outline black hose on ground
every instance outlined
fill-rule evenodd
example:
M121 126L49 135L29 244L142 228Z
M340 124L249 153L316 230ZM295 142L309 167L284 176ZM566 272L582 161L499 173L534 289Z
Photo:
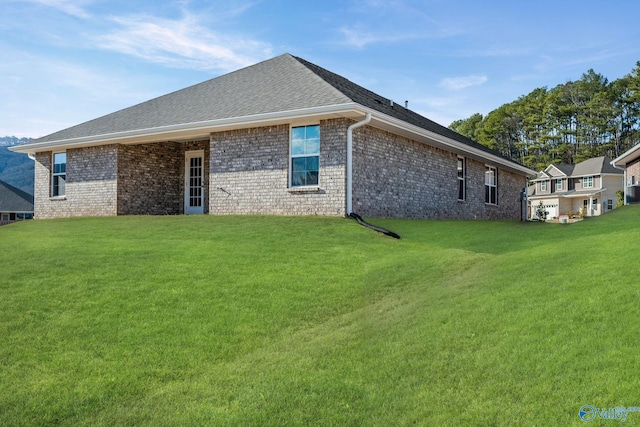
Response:
M366 222L361 216L353 212L348 215L353 218L361 225L368 228L394 238L400 239L400 236L394 232L388 230L381 227L375 226Z

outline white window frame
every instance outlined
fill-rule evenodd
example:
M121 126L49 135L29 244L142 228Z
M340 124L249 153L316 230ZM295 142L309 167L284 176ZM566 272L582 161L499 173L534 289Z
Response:
M66 151L61 152L56 152L52 153L51 179L51 197L64 197L66 194L66 166L67 162ZM61 171L56 172L56 156L64 153L64 172L59 172ZM64 183L62 191L60 191L60 185L57 186L57 191L55 183L61 178L63 183Z
M485 204L494 205L498 205L498 169L495 167L489 165L485 165ZM488 179L489 175L493 177L493 179ZM494 192L490 191L493 187ZM493 172L491 175L488 173Z
M563 180L561 179L556 179L556 190L563 190Z
M458 194L458 201L466 201L466 159L463 157L457 157L457 172ZM462 192L462 197L460 196Z
M540 187L541 191L547 191L547 183L548 181L546 180L544 180L540 182Z
M321 141L320 126L317 122L312 124L291 126L290 125L289 140L289 188L297 189L300 188L318 188L320 180L320 149ZM293 167L294 159L301 158L310 158L312 157L317 157L318 168L317 171L317 182L314 184L310 184L294 185L294 172ZM318 127L318 147L317 152L293 153L293 135L294 129L303 128L308 128L311 127Z
M594 176L586 176L584 177L583 178L583 188L594 188L595 183L595 179ZM589 183L589 185L587 185L587 179Z

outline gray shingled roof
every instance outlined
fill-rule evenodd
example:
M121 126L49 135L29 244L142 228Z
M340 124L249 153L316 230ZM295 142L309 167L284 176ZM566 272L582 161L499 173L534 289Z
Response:
M136 105L55 133L33 141L33 143L62 140L182 124L195 123L212 120L248 116L258 114L349 103L351 100L321 79L290 55L286 54L277 57Z
M301 58L295 58L306 66L325 81L347 96L354 102L380 112L427 130L500 157L505 158L498 153L452 130L397 104L393 103L390 99L385 98L365 88L354 83L343 77L307 61Z
M612 166L611 163L612 159L602 155L601 157L591 158L575 165L572 175L575 176L583 176L605 174L618 174L622 175L623 171Z
M573 172L575 165L565 164L551 164L545 171L549 169L549 167L553 166L565 175L567 176L571 176Z
M498 153L424 117L321 67L289 54L285 54L248 67L75 126L32 141L23 145L36 144L117 133L193 123L310 108L356 103L490 154L511 161Z
M17 188L10 185L3 181L0 181L0 212L34 212L34 200L33 196Z

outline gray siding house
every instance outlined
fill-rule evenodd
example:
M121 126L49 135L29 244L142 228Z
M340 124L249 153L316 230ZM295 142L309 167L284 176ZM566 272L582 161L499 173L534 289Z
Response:
M258 214L347 216L351 211L366 217L457 219L520 219L523 211L520 195L528 177L536 173L396 103L327 70L288 53L254 65L11 148L35 156L35 218L105 215L224 214Z
M561 164L551 164L543 171L539 172L528 189L530 219L536 218L536 209L541 202L545 208L549 219L557 218L561 215L572 213L576 214L582 209L586 216L597 216L615 209L617 202L616 192L623 189L623 171L612 166L610 158L603 156L586 160L575 165Z

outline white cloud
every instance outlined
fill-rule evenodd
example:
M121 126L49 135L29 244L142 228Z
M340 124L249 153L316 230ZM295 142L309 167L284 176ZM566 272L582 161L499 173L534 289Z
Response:
M240 36L221 34L204 27L194 15L185 12L180 19L174 20L145 15L112 18L118 29L98 39L98 47L138 57L151 62L181 68L230 71L249 65L271 56L271 48L269 44L244 38Z
M483 84L488 81L487 76L483 75L469 75L469 76L445 78L440 81L439 86L451 90L459 90L474 86L477 86Z

